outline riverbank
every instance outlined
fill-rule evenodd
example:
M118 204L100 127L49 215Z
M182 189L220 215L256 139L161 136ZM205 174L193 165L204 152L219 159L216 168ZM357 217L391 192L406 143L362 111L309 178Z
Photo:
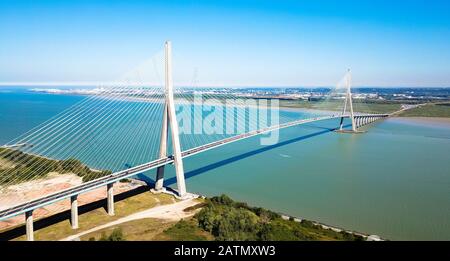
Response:
M334 226L332 226L315 221L309 221L313 224L327 230L331 230L335 232L342 233L347 233L364 238L364 240L369 241L383 241L386 239L382 239L380 236L376 235L370 235L359 232L346 229ZM304 219L284 214L280 214L283 219L288 220L292 220L296 222L302 222Z
M175 203L146 210L68 237L62 240L106 240L114 234L120 234L120 240L174 240L179 241L202 240L225 240L230 241L253 240L277 241L292 240L317 240L321 241L338 240L369 240L377 241L382 240L377 236L370 236L333 227L302 219L295 218L279 214L263 208L250 206L242 202L236 202L224 195L215 197L195 200L191 199L185 200Z
M450 117L416 117L418 116L404 117L400 116L398 117L393 117L396 121L404 123L409 123L419 125L430 125L438 127L450 128Z
M321 223L316 221L309 220L302 218L296 217L286 214L274 212L270 210L259 207L250 206L244 202L238 202L234 201L223 193L221 196L217 196L210 198L206 198L205 196L197 195L202 203L186 208L185 211L192 214L193 211L197 210L198 214L192 217L195 221L191 222L191 226L196 223L197 227L190 227L193 229L192 233L197 234L204 234L204 232L212 232L210 231L198 231L198 228L202 227L199 222L208 210L208 208L212 208L215 212L218 208L229 207L231 212L237 209L241 211L249 210L261 218L263 224L270 221L267 220L277 221L277 219L283 220L284 224L289 226L289 223L304 227L313 230L317 230L313 234L318 237L307 238L309 237L293 239L295 240L354 240L377 241L385 241L379 235L371 235ZM284 240L291 237L292 230L285 231L285 237L279 238L274 240ZM242 240L242 238L228 238L225 240ZM186 235L190 238L194 237L194 235ZM224 222L220 222L220 226L222 226ZM270 238L266 238L263 240L271 240ZM208 221L208 228L210 220L207 217ZM239 234L244 233L238 230ZM225 215L229 215L228 211ZM245 219L245 215L241 218Z
M405 117L425 117L450 118L450 102L442 102L438 103L430 103L419 106L403 112L398 116Z
M65 241L98 240L119 229L126 240L250 240L265 234L265 240L380 240L379 236L371 236L330 226L316 222L280 214L258 207L253 207L241 202L235 202L224 195L208 199L198 195L194 198L178 201L170 192L164 193L152 193L146 185L137 188L140 192L120 199L125 192L117 195L116 210L116 216L108 216L104 209L98 204L99 200L80 205L80 228L71 230L68 218L60 220L63 213L45 217L41 216L35 223L35 240L61 240ZM219 215L223 220L218 223L223 224L236 220L235 214L250 227L246 228L235 227L237 233L227 234L218 229L209 230L204 221L209 220L209 216L216 216L218 210L225 211ZM0 231L0 240L25 240L21 226L15 228ZM42 228L42 223L51 223ZM92 203L98 207L86 206ZM67 217L70 213L66 209Z
M194 216L190 225L181 221L172 229L182 228L186 231L185 227L190 226L192 231L211 233L215 240L224 241L243 241L250 240L255 241L328 241L332 240L345 241L361 241L367 239L357 234L320 225L308 220L303 219L287 218L275 212L264 208L251 206L244 202L235 201L224 195L207 198L200 211Z

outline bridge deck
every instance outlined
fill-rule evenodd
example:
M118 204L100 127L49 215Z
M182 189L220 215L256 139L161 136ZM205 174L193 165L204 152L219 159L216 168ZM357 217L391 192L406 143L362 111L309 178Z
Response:
M149 170L172 163L174 159L170 156L165 158L161 158L141 165L111 174L76 186L23 203L17 205L0 211L0 221L14 216L22 214L28 211L36 209L70 197L76 195L104 186ZM182 157L185 158L207 150L215 148L240 140L279 129L285 128L312 122L338 118L348 118L350 115L334 115L307 119L302 119L253 131L227 138L187 150L182 152ZM385 117L390 116L387 114L370 114L366 115L355 115L355 117Z

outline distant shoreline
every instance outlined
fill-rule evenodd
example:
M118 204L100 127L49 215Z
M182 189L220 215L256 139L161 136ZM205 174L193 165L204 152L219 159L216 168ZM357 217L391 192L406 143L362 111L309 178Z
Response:
M446 117L436 117L430 116L426 117L422 116L420 117L414 116L410 117L406 116L399 116L392 118L397 121L404 122L414 123L419 124L432 124L436 126L445 127L446 127L450 128L450 118Z

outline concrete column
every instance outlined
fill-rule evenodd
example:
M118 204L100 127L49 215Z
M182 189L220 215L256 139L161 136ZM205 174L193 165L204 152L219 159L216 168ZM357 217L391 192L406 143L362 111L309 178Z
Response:
M168 135L167 137L168 127L168 105L166 100L163 113L162 125L160 139L159 157L162 158L167 157L167 141ZM158 190L162 190L163 186L164 176L164 170L165 166L161 166L157 168L157 172L155 184L155 190L160 191Z
M107 207L108 215L113 216L115 214L114 211L114 196L113 187L113 183L109 183L111 184L107 184Z
M27 241L34 241L34 237L33 220L33 210L31 210L26 212L25 211L26 227L26 235Z
M342 116L344 116L346 111L347 105L348 99L347 101L348 96L346 95L345 97L344 104L342 112ZM343 125L344 117L341 117L340 124L340 125L339 129L341 130L343 129Z
M352 131L354 131L355 132L357 127L355 123L354 113L353 108L352 100L351 87L351 74L350 70L348 70L347 79L347 93L349 105L351 121L352 123Z
M78 222L78 203L77 199L78 195L74 195L70 197L71 205L71 225L72 229L76 229L79 227Z
M344 117L341 117L340 120L340 124L339 129L342 130L343 129L343 125Z
M177 123L176 114L174 100L173 88L172 71L172 59L171 42L167 40L165 47L166 66L165 69L166 75L165 79L166 89L166 97L168 108L168 118L170 126L172 147L176 174L178 193L181 198L186 197L186 189L184 171L181 152L181 148L179 136L178 121Z

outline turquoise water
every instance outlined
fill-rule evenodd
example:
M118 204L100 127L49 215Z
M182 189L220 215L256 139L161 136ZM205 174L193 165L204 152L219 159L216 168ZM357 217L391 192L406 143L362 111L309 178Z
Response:
M371 234L394 240L450 240L450 126L425 124L392 118L367 127L367 133L355 135L335 133L329 130L338 125L336 119L288 128L281 131L279 144L261 147L259 138L255 137L227 145L186 159L185 164L188 190L210 196L225 193L237 199L278 211L344 228ZM3 89L0 93L0 143L5 143L82 99L82 97L31 93L15 90L10 92ZM166 185L176 186L170 166ZM153 178L154 173L148 173L149 177ZM294 112L282 112L290 115Z
M333 133L323 129L323 124L312 124L282 130L281 146L260 147L255 139L243 140L238 147L232 145L210 151L206 156L199 155L186 160L187 175L192 177L188 179L188 189L210 195L225 192L234 198L286 213L336 226L372 234L376 234L389 239L424 240L450 239L450 158L449 154L450 142L450 128L437 128L400 123L393 118L369 127L367 133L355 135ZM337 123L328 122L330 128Z
M79 101L81 101L84 97L80 96L58 95L39 93L31 93L24 90L16 88L16 89L0 87L0 121L1 125L0 136L0 144L6 143L48 119L61 112L65 109Z

